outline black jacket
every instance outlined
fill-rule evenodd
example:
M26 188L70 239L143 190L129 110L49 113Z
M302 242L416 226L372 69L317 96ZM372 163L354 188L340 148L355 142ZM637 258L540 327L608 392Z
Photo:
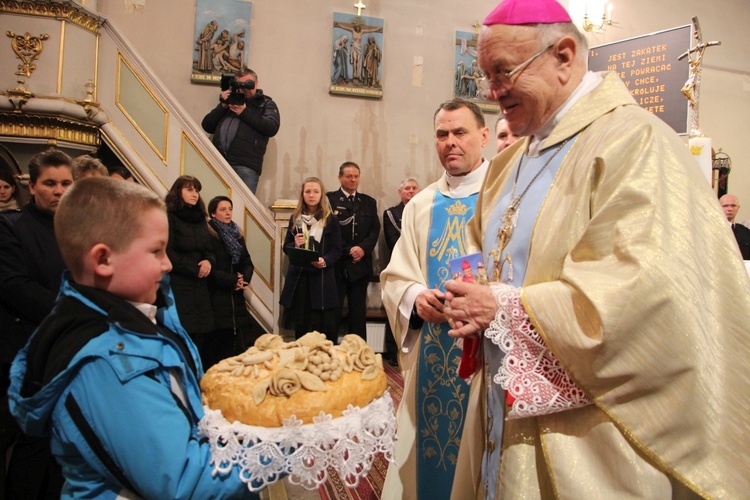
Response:
M213 316L208 289L208 278L198 278L199 268L198 263L204 259L212 263L212 273L216 263L212 248L207 223L202 217L197 219L186 215L184 207L177 212L168 212L169 228L169 239L167 247L167 254L172 264L173 268L170 274L171 284L180 321L187 332L191 335L207 333L214 330Z
M388 261L390 260L390 256L396 243L400 237L403 211L405 206L402 202L397 205L389 208L383 214L383 228L386 246L388 250Z
M263 94L262 90L258 89L254 97L246 101L246 107L239 116L220 103L203 118L202 126L207 133L214 134L212 141L215 146L231 166L245 166L256 170L259 175L262 171L263 160L269 138L275 136L280 126L280 117L278 108L272 98ZM238 119L239 123L235 137L227 149L222 147L221 124L226 119Z
M335 216L331 216L323 232L320 243L317 248L321 256L326 262L326 268L320 269L311 266L305 267L289 264L283 290L280 299L280 304L287 309L292 309L294 294L301 273L308 273L308 278L311 308L317 310L336 308L339 304L336 282L335 264L339 259L341 252L341 234L338 220ZM294 241L295 227L294 222L291 217L283 246L285 252L288 247L294 247Z
M254 271L254 266L242 235L238 239L243 249L238 264L232 264L232 259L219 235L214 228L215 223L212 219L209 223L209 232L216 263L209 276L208 284L214 318L217 328L222 329L230 329L234 331L247 330L251 327L250 317L245 304L243 290L234 290L238 278L237 273L242 273L245 281L250 282Z
M0 362L10 363L19 349L23 347L33 331L52 310L60 287L63 272L66 267L61 256L54 232L53 214L39 210L33 200L20 210L6 211L0 215Z
M341 225L342 245L341 257L338 266L340 272L350 281L356 280L372 274L372 254L378 241L380 230L380 220L375 199L357 191L353 203L348 200L345 193L340 189L326 194L333 212L338 218ZM365 252L365 257L355 264L349 254L353 246L360 246Z
M738 223L732 224L732 229L734 234L741 253L744 260L750 260L750 230L743 225Z

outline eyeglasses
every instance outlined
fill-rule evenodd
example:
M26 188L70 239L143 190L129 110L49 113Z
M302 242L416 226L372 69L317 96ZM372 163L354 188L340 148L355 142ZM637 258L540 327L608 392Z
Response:
M507 72L499 72L489 79L490 84L497 88L503 86L504 83L511 83L512 78L528 67L530 64L550 49L554 47L555 44L553 43L532 56L512 70Z

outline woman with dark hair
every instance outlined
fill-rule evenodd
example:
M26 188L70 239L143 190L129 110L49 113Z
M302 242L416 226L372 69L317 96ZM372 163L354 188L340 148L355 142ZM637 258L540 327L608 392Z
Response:
M15 179L11 172L3 168L0 168L0 211L18 209L22 208L18 198L18 187Z
M245 303L244 292L249 286L254 270L254 266L239 228L232 218L233 205L231 199L225 196L217 196L208 203L209 220L208 227L216 262L209 277L208 283L212 309L217 330L205 341L205 351L204 368L206 369L221 360L240 353L251 347L260 332L255 329Z
M336 327L338 319L338 295L336 286L335 265L341 254L341 234L338 220L331 212L322 182L317 177L309 177L303 182L297 208L290 218L284 244L284 251L288 254L288 249L304 247L319 252L319 258L306 265L295 265L290 263L280 301L286 310L287 322L294 324L295 336L299 338L306 333L316 330L329 336L335 342L337 335Z
M204 353L203 346L205 337L215 329L207 281L215 262L206 219L206 210L205 205L199 194L202 188L200 181L195 177L183 175L175 181L166 197L166 201L169 225L169 240L167 246L167 254L172 263L171 284L180 321L198 348L203 359Z

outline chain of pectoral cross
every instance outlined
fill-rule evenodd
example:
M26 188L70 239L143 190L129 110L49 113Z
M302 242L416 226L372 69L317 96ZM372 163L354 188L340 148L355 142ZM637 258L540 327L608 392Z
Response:
M546 162L536 173L522 192L517 197L515 194L523 160L525 155L522 156L517 169L510 197L510 202L502 218L503 225L498 230L497 236L498 240L498 244L497 248L489 252L493 262L493 281L498 282L502 281L502 274L505 264L508 263L508 269L507 278L504 282L509 282L513 280L513 266L512 259L508 251L503 258L503 254L513 235L513 230L517 225L520 202L531 186L570 139L566 139L558 147Z

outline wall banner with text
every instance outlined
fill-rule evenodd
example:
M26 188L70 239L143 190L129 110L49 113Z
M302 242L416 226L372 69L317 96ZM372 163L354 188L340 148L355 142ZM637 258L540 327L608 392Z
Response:
M688 134L688 112L689 104L681 90L689 76L689 62L687 57L678 62L678 57L690 48L692 32L692 27L688 25L590 48L589 53L589 69L593 71L614 71L619 75L638 104L663 120L679 134Z

